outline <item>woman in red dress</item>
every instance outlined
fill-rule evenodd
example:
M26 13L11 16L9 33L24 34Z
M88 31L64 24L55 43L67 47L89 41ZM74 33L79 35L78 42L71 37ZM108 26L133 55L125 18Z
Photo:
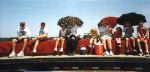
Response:
M137 36L138 36L137 40L138 46L140 53L139 52L140 57L142 55L144 55L142 49L141 46L141 44L139 43L143 42L145 46L146 54L145 55L148 56L149 56L148 43L147 44L148 40L147 42L148 36L148 28L145 26L143 21L141 21L140 20L139 25L137 28Z

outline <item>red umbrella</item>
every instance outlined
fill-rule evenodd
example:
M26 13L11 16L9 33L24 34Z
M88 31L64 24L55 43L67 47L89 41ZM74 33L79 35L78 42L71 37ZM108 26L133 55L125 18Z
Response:
M110 25L112 29L113 28L117 25L117 21L118 17L108 16L110 17L106 17L101 20L98 24L98 27L102 25Z

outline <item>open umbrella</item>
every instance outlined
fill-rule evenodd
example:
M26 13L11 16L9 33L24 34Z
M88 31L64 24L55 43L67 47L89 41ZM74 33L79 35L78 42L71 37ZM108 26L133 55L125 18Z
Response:
M145 22L143 23L147 22L147 21L144 15L142 14L138 14L138 22L141 21Z
M122 14L117 20L117 21L120 25L124 25L125 22L129 22L131 26L135 26L139 24L139 21L143 20L141 21L146 22L146 19L144 15L135 13L136 12L130 12L132 13Z
M98 23L98 27L102 25L110 25L112 29L113 28L117 25L117 17L109 16L104 18Z
M76 23L80 28L83 24L83 22L80 18L72 16L65 16L67 17L62 17L60 20L59 18L58 25L61 26L61 24L65 24L66 26L70 25L73 19L74 19Z

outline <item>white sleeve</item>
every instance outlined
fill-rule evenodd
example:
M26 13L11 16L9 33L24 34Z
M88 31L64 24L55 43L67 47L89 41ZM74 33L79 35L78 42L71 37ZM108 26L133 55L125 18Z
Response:
M77 31L78 32L74 35L78 36L81 35L81 28L78 28Z
M28 27L26 30L27 34L26 34L29 38L31 35L31 33Z
M98 29L100 33L103 32L104 32L104 31L102 27L99 27Z
M40 29L38 29L36 33L36 36L40 35L39 34Z
M47 28L43 29L45 30L45 34L48 34L48 29Z
M20 35L19 29L17 29L17 37L21 36Z

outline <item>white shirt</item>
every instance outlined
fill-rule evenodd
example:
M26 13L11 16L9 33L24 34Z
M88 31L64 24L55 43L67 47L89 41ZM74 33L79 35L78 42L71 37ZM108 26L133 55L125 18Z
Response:
M100 26L99 28L98 28L101 36L102 36L106 35L111 36L111 33L109 33L108 29L109 31L109 27Z
M48 30L45 26L43 30L43 28L41 28L38 30L38 34L36 35L39 35L48 34Z
M26 36L30 37L30 33L31 35L29 28L25 27L24 29L19 28L17 31L17 36L20 37L22 36Z
M79 26L76 25L71 28L71 31L70 36L72 34L76 36L81 35L81 30Z

